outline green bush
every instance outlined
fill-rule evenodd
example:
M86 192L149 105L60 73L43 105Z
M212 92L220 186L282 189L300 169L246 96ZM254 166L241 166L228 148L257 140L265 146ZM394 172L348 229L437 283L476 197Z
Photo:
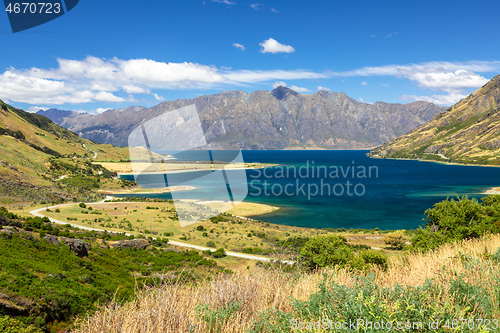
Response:
M395 232L384 235L384 241L386 245L389 245L394 248L397 249L402 250L408 240L408 237L403 233L405 232L401 230Z
M487 233L493 233L495 234L500 232L500 195L495 195L489 197L483 198L480 204L476 198L470 199L466 196L457 200L451 199L447 199L434 205L434 207L425 211L427 221L424 228L420 228L416 231L411 240L411 249L416 250L425 251L434 249L445 243L469 239L478 238Z
M0 315L0 332L5 333L42 333L42 331L38 328L32 325L27 325L20 321L14 318L12 318L8 316L4 316Z
M212 256L215 258L222 258L227 256L227 255L224 249L222 248L217 249L216 251L212 252Z
M312 269L334 265L337 265L343 267L347 265L354 257L354 251L348 246L346 237L341 236L331 235L329 236L321 236L310 239L304 245L300 251L300 260L308 267Z

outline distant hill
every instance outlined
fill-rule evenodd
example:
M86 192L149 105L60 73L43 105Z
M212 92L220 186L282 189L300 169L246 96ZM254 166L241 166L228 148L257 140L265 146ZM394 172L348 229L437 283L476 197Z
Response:
M46 110L39 110L36 114L44 116L48 118L58 125L62 125L60 124L63 123L65 118L73 118L83 114L88 114L86 113L80 113L75 111L71 111L55 109L50 109Z
M447 110L435 116L431 121L400 137L375 149L371 152L371 156L391 158L404 158L432 160L460 163L494 165L500 165L500 74L482 87Z
M0 99L0 203L48 201L92 196L91 192L71 186L64 185L73 175L88 176L96 175L104 169L92 165L90 161L103 160L128 160L128 153L126 149L95 143L80 137L76 134L54 123L46 117L18 109L6 104ZM54 180L63 172L68 178L60 182Z
M126 146L128 136L132 130L142 123L166 112L189 105L195 104L207 138L210 143L218 142L215 147L221 149L241 148L246 149L351 149L370 148L393 139L408 132L429 120L445 108L426 102L416 102L408 104L392 104L379 102L372 104L360 103L342 93L321 91L311 95L300 94L286 87L280 86L272 91L260 90L250 94L242 91L229 91L207 96L202 96L192 99L169 101L150 108L134 107L107 111L97 115L81 114L60 119L53 117L54 121L85 138L101 143L108 143L118 146Z

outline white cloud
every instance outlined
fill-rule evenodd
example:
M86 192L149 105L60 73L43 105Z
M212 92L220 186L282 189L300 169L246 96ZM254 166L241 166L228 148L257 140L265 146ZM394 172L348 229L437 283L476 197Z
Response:
M270 39L266 40L259 44L262 48L260 52L263 53L293 53L295 50L292 46L279 43L279 42L272 38L268 38Z
M109 108L98 108L92 112L89 113L94 113L99 114L112 109Z
M421 87L436 90L450 90L472 88L480 87L489 81L489 80L475 73L465 70L458 70L454 72L430 73L420 72L411 74L408 76L410 80L416 81Z
M93 97L96 101L109 102L122 102L126 101L125 99L120 97L116 96L110 92L104 92L103 91L96 93Z
M367 84L366 80L365 82L364 80L361 84L362 86L366 86Z
M255 10L259 10L261 6L262 8L263 4L257 3L252 3L254 4L250 4L250 7Z
M46 107L34 106L33 106L25 110L26 111L28 112L35 113L41 110L45 111L51 108Z
M279 13L279 11L277 9L273 8L271 8L271 12L275 13Z
M373 104L373 103L366 101L362 98L359 98L359 102L367 104Z
M132 85L123 85L122 87L125 92L129 94L142 94L149 93L149 90L144 88Z
M222 89L226 86L242 86L264 82L286 82L294 80L352 77L387 76L409 80L421 88L447 93L430 96L405 96L410 100L426 98L442 104L452 104L467 94L466 89L477 88L483 85L488 79L477 73L486 72L500 72L500 61L436 62L402 65L391 65L375 67L366 67L343 72L317 72L305 70L237 70L188 62L178 63L159 62L151 59L134 59L126 60L115 58L108 59L88 57L80 60L57 59L59 65L50 69L36 68L23 69L9 68L0 75L0 100L37 105L46 105L79 104L95 102L108 102L115 103L136 101L133 94L150 94L152 98L163 98L153 95L156 89ZM298 91L305 92L307 88L295 87Z
M446 92L446 95L419 96L413 95L407 95L400 97L409 100L423 100L430 101L437 104L452 105L467 95L465 89L478 88L485 84L489 80L475 72L496 72L500 71L500 61L468 61L466 62L430 62L418 64L400 65L390 65L375 67L366 67L354 70L343 72L326 72L331 77L357 77L380 76L392 76L401 79L408 79L414 82L423 89L427 89Z
M305 93L305 92L309 92L312 91L304 87L300 87L293 85L289 88L295 91Z
M319 91L330 91L330 89L326 87L318 86L317 89Z
M412 101L425 101L436 104L448 106L454 105L456 103L467 96L467 95L454 92L450 92L449 94L445 95L418 96L414 95L405 95L401 96L401 100Z
M240 85L277 80L289 80L327 78L326 74L304 70L233 70L229 68L220 68L194 63L171 63L159 62L148 59L138 59L124 60L116 58L106 59L88 57L82 60L57 59L59 67L48 69L35 68L25 69L19 69L11 68L0 75L0 98L11 101L31 104L58 105L67 103L76 104L95 102L115 102L135 101L133 94L151 94L153 89L209 89L220 88L224 85Z
M238 70L240 71L227 72L224 76L229 82L236 83L252 83L269 81L276 80L284 80L307 79L328 78L325 74L314 72L307 71L303 70L292 70L288 71L284 70L269 70L265 71L261 70Z
M419 64L399 65L390 65L374 67L365 67L349 71L341 72L328 72L329 75L335 77L346 77L369 76L386 76L407 77L412 74L421 72L426 73L436 73L451 72L459 70L463 70L475 72L496 72L500 70L500 61L469 61L467 62L428 62Z
M237 43L233 43L233 46L243 51L245 51L246 47L241 44Z
M286 87L287 85L286 83L282 81L278 81L278 82L273 83L273 89L278 88L276 87L282 86Z
M236 5L236 2L227 0L210 0L213 2L218 3L222 3L228 5Z
M312 91L308 89L303 87L300 87L293 85L289 87L289 88L297 92L301 92L303 93L308 92ZM273 89L275 89L280 86L287 87L287 84L283 81L278 81L273 83Z
M165 99L164 97L157 95L159 94L153 93L154 98L158 101L164 101Z

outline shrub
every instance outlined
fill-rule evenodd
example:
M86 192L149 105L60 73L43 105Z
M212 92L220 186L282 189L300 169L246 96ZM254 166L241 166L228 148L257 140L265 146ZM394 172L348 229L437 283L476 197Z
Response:
M384 235L384 240L385 244L389 245L394 248L399 250L403 249L404 245L408 241L408 237L404 234L404 231L398 231Z
M206 243L206 246L209 247L215 248L216 246L216 244L214 242L210 241Z
M354 251L348 246L346 237L341 236L331 235L329 236L321 236L313 238L306 242L300 253L300 260L308 267L312 269L334 265L337 265L343 267L347 265L354 257Z
M477 199L470 199L466 196L457 200L451 199L447 199L434 205L434 207L425 211L427 221L425 227L417 230L412 238L412 243L411 248L414 250L422 250L424 251L434 249L445 243L480 237L486 233L500 233L500 195L495 195L481 199L483 203L479 203Z
M79 202L79 207L82 208L86 208L86 204L82 202L80 204Z
M212 256L215 258L222 258L228 255L226 254L225 250L222 248L217 249L216 251L212 252Z
M39 333L43 332L40 329L36 328L32 325L26 326L28 325L26 325L20 321L14 318L10 318L9 316L1 316L0 314L0 332L5 333Z

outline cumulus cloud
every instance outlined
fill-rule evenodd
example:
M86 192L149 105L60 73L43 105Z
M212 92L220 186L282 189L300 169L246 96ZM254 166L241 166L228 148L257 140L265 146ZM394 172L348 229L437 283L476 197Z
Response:
M410 80L416 81L421 87L436 90L451 90L471 88L480 87L489 81L489 80L473 72L461 69L454 72L430 73L421 72L413 73L408 76Z
M292 46L279 43L279 42L272 38L268 38L270 39L266 40L259 44L262 48L260 52L263 53L293 53L295 50Z
M289 87L291 89L295 91L305 93L305 92L309 92L312 91L304 87L300 87L293 85Z
M362 86L366 86L367 84L366 80L365 82L364 80L361 84Z
M165 99L164 97L157 95L159 94L154 93L153 95L156 100L159 101L164 101Z
M289 87L289 88L297 92L301 92L303 93L308 92L312 91L308 89L303 87L299 87L295 85L293 85ZM287 87L287 84L283 81L278 81L274 83L273 84L273 89L274 89L280 86Z
M33 106L25 110L26 111L28 112L35 113L41 110L45 111L51 108L46 107L34 106Z
M435 95L430 96L404 95L407 100L427 100L442 104L452 104L467 94L467 89L480 87L488 80L479 73L500 71L500 61L438 62L402 65L391 65L375 67L367 67L341 72L318 72L306 70L237 70L189 62L176 63L160 62L149 59L133 59L127 60L116 58L107 59L90 57L80 60L57 59L58 67L45 69L41 68L17 69L12 67L0 74L0 100L39 105L81 104L95 102L104 102L115 103L136 101L133 94L147 94L158 100L164 100L160 95L154 95L156 89L223 89L228 86L245 86L262 82L278 82L282 83L294 80L353 77L390 76L411 81L423 89L438 91ZM308 92L307 88L292 86L297 92Z
M328 72L329 77L357 77L380 76L391 76L402 79L408 79L416 83L419 87L436 91L442 91L448 93L441 95L423 96L409 95L401 96L407 100L424 100L439 104L452 105L467 95L465 89L475 88L479 88L489 80L475 72L498 72L500 69L500 61L470 61L466 62L428 62L419 64L399 65L390 65L375 67L365 67L349 71L341 72Z
M23 69L10 68L0 75L0 97L7 101L45 105L78 104L94 102L111 102L115 103L135 101L133 94L149 94L157 100L165 100L161 96L153 94L152 89L207 89L220 88L226 85L244 85L267 81L327 78L326 74L304 70L233 70L229 68L220 68L190 62L178 63L159 62L148 59L137 59L125 60L116 58L106 59L88 57L82 60L57 59L59 67L48 69L37 68Z
M317 89L319 91L330 91L330 89L326 87L318 86Z
M109 110L112 110L108 108L98 108L92 112L89 113L94 113L99 114Z
M450 92L449 94L443 95L420 96L414 95L405 95L401 96L401 99L407 101L426 101L432 103L441 105L450 106L456 103L468 95L455 92Z
M233 46L243 51L245 51L246 47L241 44L237 43L233 43Z
M274 82L272 86L273 86L273 89L278 88L276 87L282 86L286 87L287 85L286 83L282 81L277 81L279 82Z
M144 88L132 85L123 85L122 87L125 92L129 94L145 94L149 93L149 90Z

